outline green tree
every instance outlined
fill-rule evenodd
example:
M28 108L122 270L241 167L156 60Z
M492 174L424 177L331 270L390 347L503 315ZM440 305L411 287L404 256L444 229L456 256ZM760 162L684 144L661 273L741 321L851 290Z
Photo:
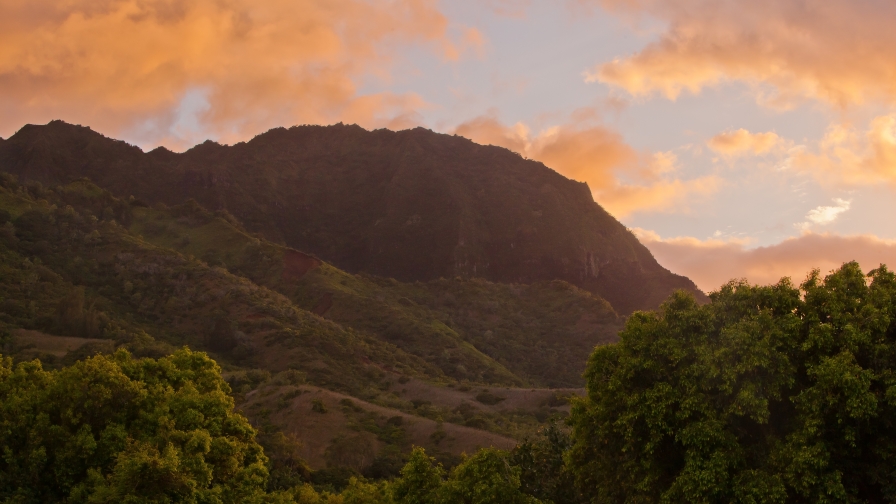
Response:
M265 457L247 420L233 411L233 399L216 363L202 353L181 350L161 359L135 359L122 350L111 356L96 356L55 372L43 370L38 360L13 366L7 357L0 366L0 501L27 502L251 502L261 498L268 475Z
M576 504L586 502L574 483L574 475L565 459L572 445L570 435L553 420L539 430L538 436L525 440L510 452L510 463L520 469L520 488L524 493L555 504Z
M520 490L520 469L511 465L508 453L494 448L480 450L453 469L448 480L438 491L439 502L447 504L533 504L541 502L531 496L527 495Z
M674 294L657 313L634 313L616 343L596 349L586 371L587 397L575 402L571 418L574 443L568 458L579 486L592 502L896 502L896 277L883 266L864 275L856 263L848 263L822 280L816 270L798 290L787 278L772 286L754 286L733 281L711 295L711 302L701 307L686 293Z
M395 502L399 504L429 504L436 501L436 493L443 483L444 470L435 461L432 457L427 456L423 448L415 447L412 452L408 461L401 471L401 477L394 482L392 488Z

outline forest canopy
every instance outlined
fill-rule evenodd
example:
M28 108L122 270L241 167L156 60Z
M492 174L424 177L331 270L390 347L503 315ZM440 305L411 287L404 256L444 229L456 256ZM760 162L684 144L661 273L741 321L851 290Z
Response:
M368 482L353 478L340 494L319 492L307 483L274 492L268 488L268 461L247 418L233 411L234 401L216 363L203 353L183 349L168 357L136 359L122 349L110 356L98 355L58 370L44 370L38 360L13 365L11 358L0 359L0 502L19 503L75 502L104 503L186 502L191 503L396 503L454 502L523 504L541 502L520 490L520 468L512 464L509 452L484 448L466 459L448 473L419 447L413 451L400 476L391 482Z
M96 356L57 371L45 371L37 360L14 366L8 357L0 365L0 446L4 447L0 465L0 499L15 502L246 502L262 490L267 479L266 458L247 419L233 412L233 399L216 363L202 353L183 350L159 359L135 359L122 349L111 356Z
M567 460L580 488L592 502L893 502L896 498L896 276L883 266L865 275L854 261L824 278L815 270L798 289L787 278L772 286L753 286L734 280L711 295L711 303L701 306L682 292L673 296L655 313L638 312L629 319L618 344L600 347L592 354L586 373L588 396L576 404L571 417L573 445Z

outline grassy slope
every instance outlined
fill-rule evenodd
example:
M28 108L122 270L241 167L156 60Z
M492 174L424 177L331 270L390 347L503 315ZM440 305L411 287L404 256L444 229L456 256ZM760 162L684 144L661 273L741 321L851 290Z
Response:
M352 396L377 418L364 420L369 432L381 437L390 417L408 418L399 438L374 441L376 455L392 457L408 443L425 444L450 456L486 443L502 446L535 430L541 420L566 410L554 391L504 387L509 385L578 386L583 363L593 345L612 338L618 317L604 301L561 281L526 286L457 279L408 284L371 276L348 274L316 259L249 234L227 213L212 214L193 203L173 208L149 208L136 201L123 201L85 180L50 189L34 184L22 188L0 174L0 332L12 330L17 334L1 351L58 365L122 344L143 355L160 355L185 344L208 351L228 369L238 399L256 424L275 431L299 430L307 442L323 435L324 442L310 458L323 464L321 452L356 432L359 415L333 432L301 431L304 405L283 409L293 390L281 385L284 375L304 387L317 387L330 402Z
M307 373L310 381L359 395L370 394L386 368L435 379L442 377L438 369L388 343L343 327L298 308L282 295L218 267L147 242L129 232L112 218L98 221L89 209L76 210L64 204L90 194L96 188L88 183L76 183L58 191L39 190L39 194L0 188L0 206L15 222L15 236L4 235L4 246L0 248L0 303L4 325L70 336L102 337L126 342L151 341L150 335L172 345L188 345L207 350L226 363L266 367L275 372L291 368ZM127 221L126 206L116 216Z
M202 258L286 295L297 305L356 330L379 337L437 366L447 375L459 380L513 385L528 384L542 386L579 386L586 359L595 345L613 341L620 321L608 303L587 292L561 281L521 285L500 284L478 279L444 279L410 284L366 275L351 275L316 259L249 235L226 214L214 215L194 205L160 209L136 208L130 229L151 242ZM304 268L289 267L297 256L303 256Z

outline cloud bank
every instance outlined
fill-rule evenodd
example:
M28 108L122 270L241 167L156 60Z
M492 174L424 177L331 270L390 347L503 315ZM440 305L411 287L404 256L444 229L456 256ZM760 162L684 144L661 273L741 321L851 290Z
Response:
M26 122L45 122L53 117L84 123L113 134L128 132L153 142L182 143L193 139L170 138L177 125L185 135L193 125L222 140L241 139L274 126L302 123L357 122L363 125L401 127L415 122L415 112L427 104L414 93L359 95L356 82L362 75L388 79L388 69L398 44L423 44L445 60L457 59L466 51L480 49L484 37L474 29L451 28L433 0L233 0L31 0L0 0L0 128L7 131Z
M596 201L617 217L623 217L637 211L686 211L689 200L714 193L721 182L713 176L684 180L675 176L677 157L671 152L648 154L637 151L627 144L617 132L603 126L574 120L567 124L551 127L534 134L522 122L509 127L492 116L481 116L457 126L454 132L479 143L505 147L526 157L540 161L567 177L588 183Z
M791 0L572 0L579 5L597 5L632 20L645 17L658 20L666 26L657 39L635 54L598 65L588 72L587 78L621 88L634 95L659 94L673 100L684 92L698 93L704 88L734 81L741 81L754 85L759 101L772 107L787 108L806 98L823 101L839 108L872 100L896 101L896 30L892 29L896 16L896 3L872 0L831 0L820 2Z
M797 168L812 174L822 182L831 185L873 185L883 183L896 187L896 114L875 117L864 132L850 125L836 124L831 125L816 149L799 151L793 155L790 164Z
M839 267L845 262L855 260L867 271L883 264L896 268L896 240L884 240L871 235L841 236L830 234L807 233L768 247L749 248L745 242L737 241L709 240L702 241L695 238L685 237L662 239L655 232L637 229L636 234L654 255L660 264L674 272L689 277L703 290L707 292L717 289L731 279L744 278L755 284L771 284L786 276L791 278L797 284L804 280L812 269L817 268L824 274Z

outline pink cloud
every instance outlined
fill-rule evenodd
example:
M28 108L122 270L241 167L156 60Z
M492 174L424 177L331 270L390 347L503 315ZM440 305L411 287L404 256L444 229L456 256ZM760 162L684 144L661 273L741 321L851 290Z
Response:
M675 176L677 159L671 151L648 154L637 151L627 144L617 132L593 122L593 115L578 110L571 122L534 133L522 122L509 127L492 116L481 116L459 125L454 132L480 143L505 147L529 158L540 161L549 167L570 178L588 183L596 201L618 218L636 212L656 212L685 211L691 198L709 195L716 191L721 181L713 176L684 180Z
M771 246L750 248L746 241L703 240L687 237L663 239L653 232L637 229L636 234L662 265L674 272L689 277L702 289L707 292L717 289L731 279L745 278L753 284L771 284L786 276L799 284L813 268L818 268L824 274L847 262L855 260L867 271L883 264L896 267L896 241L883 239L870 235L841 236L832 234L806 233Z
M634 54L596 65L587 75L588 80L603 82L626 90L634 95L659 94L673 100L683 92L698 93L704 88L736 80L753 84L760 102L777 108L786 108L805 98L820 100L841 107L873 100L896 101L896 34L892 28L896 18L896 4L871 0L831 0L819 2L792 0L719 1L715 0L573 0L575 4L588 6L599 5L628 19L653 18L665 24L665 28L656 40Z
M73 0L68 2L0 0L0 128L9 132L27 122L45 122L53 117L86 124L113 135L126 131L140 131L152 142L178 143L184 140L170 135L181 110L193 110L192 121L210 135L225 141L240 140L271 127L301 123L356 122L369 127L389 125L396 118L410 118L427 103L415 93L360 95L356 83L364 75L387 79L398 46L419 43L445 60L455 60L466 52L481 53L485 37L474 28L452 27L433 0L181 0ZM204 105L198 108L186 102L198 96Z

